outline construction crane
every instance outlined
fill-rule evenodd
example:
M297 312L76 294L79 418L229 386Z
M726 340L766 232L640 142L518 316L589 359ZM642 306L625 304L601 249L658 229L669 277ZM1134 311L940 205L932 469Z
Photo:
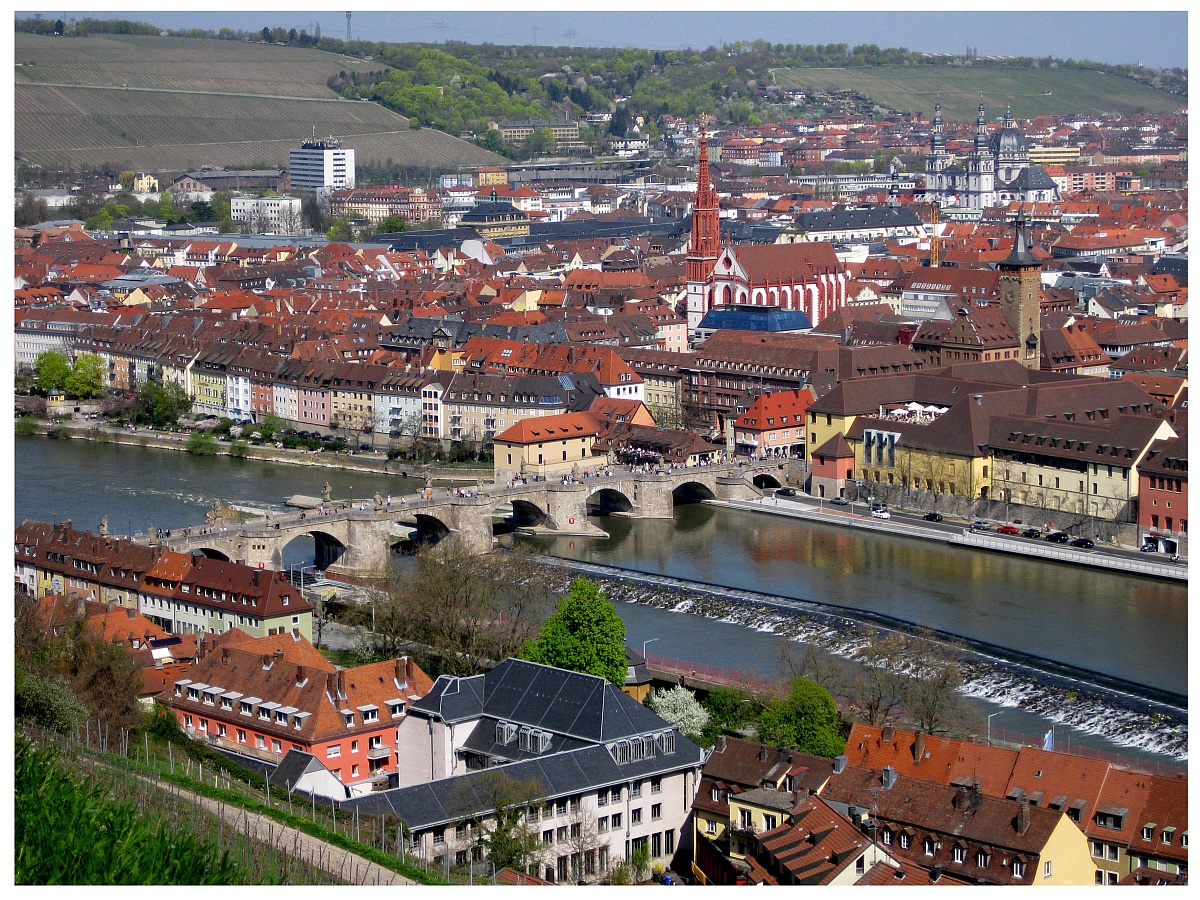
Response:
M940 214L939 205L936 200L931 205L930 216L931 233L929 267L939 267L940 257L940 240L938 229Z

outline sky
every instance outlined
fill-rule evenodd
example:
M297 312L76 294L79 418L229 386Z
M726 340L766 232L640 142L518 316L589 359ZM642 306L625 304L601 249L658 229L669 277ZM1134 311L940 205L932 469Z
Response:
M772 10L758 3L752 11L712 11L706 2L699 11L650 11L562 11L551 6L539 11L497 11L494 3L479 11L450 2L433 11L386 12L354 7L351 23L352 37L393 42L458 40L474 43L604 46L629 46L669 50L707 47L740 40L766 39L772 43L819 44L833 43L868 44L939 53L963 53L969 45L981 55L1049 56L1162 67L1187 67L1187 13L1183 4L1155 3L1162 11L1099 11L1094 4L1073 3L1074 11L1040 12L1014 0L1011 12L986 11L962 12L949 7L912 11L863 12L795 11L795 3ZM264 26L312 30L319 22L323 36L346 37L346 11L300 5L294 10L211 9L203 12L164 12L154 9L75 12L40 10L44 17L133 19L166 28L229 28L258 31ZM540 5L525 1L524 9Z

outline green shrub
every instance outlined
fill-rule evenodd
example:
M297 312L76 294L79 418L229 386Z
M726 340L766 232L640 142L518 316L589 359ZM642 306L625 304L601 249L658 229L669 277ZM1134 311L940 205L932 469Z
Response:
M247 441L242 439L238 439L231 442L229 450L229 456L236 458L245 458L247 455Z
M194 455L215 455L217 451L217 441L213 435L205 431L193 430L189 436L185 444L186 451Z
M24 415L16 420L14 430L16 435L23 435L25 436L37 434L40 430L40 424L36 417L29 415Z
M74 694L66 681L58 677L25 672L21 667L16 667L15 692L15 714L17 719L29 721L63 734L72 734L82 727L87 715L87 708Z

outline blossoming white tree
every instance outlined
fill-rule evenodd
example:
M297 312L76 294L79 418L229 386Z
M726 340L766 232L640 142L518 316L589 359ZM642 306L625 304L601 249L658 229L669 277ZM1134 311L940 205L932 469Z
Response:
M698 701L692 691L681 685L668 689L656 689L650 699L649 706L654 712L673 725L685 736L693 739L699 737L710 720L709 714Z

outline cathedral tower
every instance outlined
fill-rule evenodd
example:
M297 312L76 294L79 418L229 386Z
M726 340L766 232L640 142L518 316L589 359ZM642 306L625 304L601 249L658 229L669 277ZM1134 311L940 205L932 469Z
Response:
M702 132L700 141L697 178L697 188L693 200L691 241L685 265L687 288L688 325L689 333L694 332L707 310L705 284L720 253L719 199L710 181L706 133Z
M1032 256L1023 204L1015 221L1014 247L1008 257L998 264L1000 301L1001 308L1009 325L1020 341L1023 365L1031 369L1040 369L1040 277L1042 266Z

